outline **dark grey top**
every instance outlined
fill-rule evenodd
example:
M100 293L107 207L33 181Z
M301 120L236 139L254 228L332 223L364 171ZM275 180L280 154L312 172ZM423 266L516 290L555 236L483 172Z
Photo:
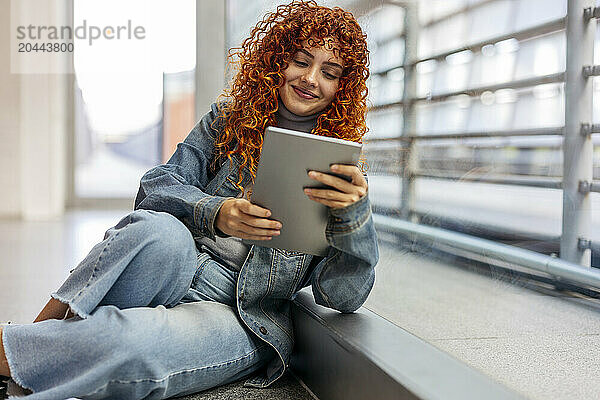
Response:
M196 241L201 245L201 250L208 252L216 260L227 267L235 271L239 271L245 260L251 247L243 243L241 239L236 237L222 237L216 236L216 242L204 236ZM277 126L282 128L295 130L309 133L316 125L317 119L320 113L305 116L301 116L291 113L284 105L280 98L279 101L279 107L276 114ZM237 196L241 199L241 193Z

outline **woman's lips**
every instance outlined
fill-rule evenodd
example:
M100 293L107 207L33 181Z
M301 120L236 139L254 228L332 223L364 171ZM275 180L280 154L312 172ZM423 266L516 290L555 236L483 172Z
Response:
M317 98L316 96L309 94L305 92L294 86L292 86L292 87L297 94L302 98L307 99L312 99Z

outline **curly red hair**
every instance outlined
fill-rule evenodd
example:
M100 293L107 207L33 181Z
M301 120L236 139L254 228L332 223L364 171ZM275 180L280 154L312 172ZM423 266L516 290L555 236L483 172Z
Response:
M266 127L277 125L275 114L278 108L278 94L285 81L283 73L292 57L301 47L304 40L311 46L324 44L324 39L330 37L337 39L337 47L334 51L344 62L343 72L339 79L339 85L332 103L322 111L312 132L316 135L335 137L362 143L362 138L367 131L365 122L367 90L366 81L369 75L368 66L368 53L366 37L353 15L339 7L331 8L323 7L312 1L294 1L290 4L278 6L275 12L269 13L253 28L249 37L243 41L241 47L232 48L229 52L229 64L237 67L237 72L229 88L221 96L228 97L224 111L218 120L224 118L222 134L215 143L216 156L214 166L219 161L237 154L242 158L237 186L245 191L241 185L243 168L248 165L254 181L263 141L263 133ZM358 162L364 169L365 162Z

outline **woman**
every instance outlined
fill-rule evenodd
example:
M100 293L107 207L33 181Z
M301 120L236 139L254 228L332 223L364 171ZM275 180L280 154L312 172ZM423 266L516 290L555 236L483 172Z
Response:
M352 182L318 172L313 178L338 190L313 189L306 198L328 206L329 214L326 236L330 246L326 257L241 243L242 238L268 240L286 227L269 218L270 211L248 201L261 149L263 131L269 124L357 141L365 134L366 86L368 55L364 34L351 14L338 8L329 9L312 2L292 2L265 16L239 50L239 68L225 102L214 104L165 164L153 168L143 175L133 211L119 221L73 271L32 324L3 326L0 350L0 372L31 392L30 399L93 398L165 398L199 391L247 377L245 387L268 387L288 368L294 337L288 308L297 291L311 284L316 303L344 312L353 312L365 302L374 282L374 267L378 259L377 239L371 215L367 181L357 166L341 165L335 171L352 177Z

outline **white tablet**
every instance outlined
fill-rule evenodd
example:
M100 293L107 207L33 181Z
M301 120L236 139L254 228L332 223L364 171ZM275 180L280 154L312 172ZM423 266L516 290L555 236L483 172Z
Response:
M270 218L282 222L282 227L279 236L274 236L270 241L243 239L243 243L276 248L322 256L326 256L328 244L325 235L328 216L328 207L308 198L302 189L309 187L328 187L307 176L310 169L342 177L350 182L351 178L332 173L330 169L330 164L344 164L357 165L363 144L336 138L325 137L297 131L274 127L266 127L263 145L254 185L252 189L251 202L270 210L272 214Z

